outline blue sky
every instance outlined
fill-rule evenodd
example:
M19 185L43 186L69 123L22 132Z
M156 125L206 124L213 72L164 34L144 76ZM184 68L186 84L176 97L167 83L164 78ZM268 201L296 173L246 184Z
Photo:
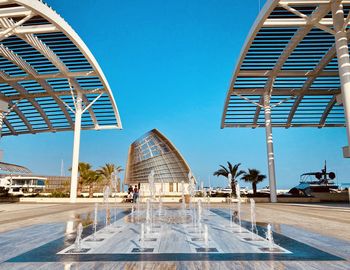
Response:
M190 164L195 175L207 184L209 175L228 160L234 163L242 162L242 169L257 168L267 175L266 149L264 129L220 129L220 121L225 97L232 73L245 38L258 13L258 0L176 0L149 0L107 0L102 2L94 0L49 0L48 2L75 30L81 37L95 56L103 70L113 90L122 118L124 129L107 131L82 131L80 160L92 163L95 168L108 162L119 164L125 167L128 148L133 141L152 128L157 128L172 140ZM337 173L339 182L350 182L349 169L349 160L343 159L341 149L346 143L345 128L318 129L298 128L294 129L274 129L275 152L277 171L277 184L279 188L287 188L297 183L301 173L322 168L324 160L328 160L328 166ZM55 175L60 174L60 163L63 158L66 168L70 167L72 151L73 135L72 131L52 134L27 135L3 138L1 143L5 153L5 161L27 166L36 173ZM225 185L224 179L211 176L211 185Z

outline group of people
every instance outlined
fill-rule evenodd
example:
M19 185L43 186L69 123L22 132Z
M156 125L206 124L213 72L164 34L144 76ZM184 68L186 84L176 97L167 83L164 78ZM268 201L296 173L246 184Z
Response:
M131 202L136 203L139 197L139 188L136 184L134 187L134 189L131 184L128 189L128 193L127 197L128 201L133 201Z

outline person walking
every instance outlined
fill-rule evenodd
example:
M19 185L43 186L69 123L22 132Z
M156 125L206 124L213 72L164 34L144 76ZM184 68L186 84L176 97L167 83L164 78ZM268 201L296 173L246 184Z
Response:
M139 190L137 185L135 185L133 192L133 203L136 203L138 199L139 195Z

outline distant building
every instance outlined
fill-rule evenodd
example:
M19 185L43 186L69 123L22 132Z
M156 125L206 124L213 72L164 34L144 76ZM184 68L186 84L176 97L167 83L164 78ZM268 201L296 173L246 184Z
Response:
M70 176L60 176L34 175L31 173L26 173L16 172L11 174L7 173L0 173L0 195L6 192L15 195L27 195L43 193L50 193L57 192L64 193L68 194L70 187ZM93 184L93 193L102 193L104 185L103 183ZM89 187L86 185L80 187L80 184L79 187L83 193L88 193Z
M31 175L0 175L0 187L1 193L5 192L13 195L36 194L37 194L43 191L45 187L45 182L47 179L43 177L39 177Z
M46 178L41 177L33 176L31 171L26 167L10 163L0 162L0 195L3 196L9 194L15 195L32 194L37 194L43 191L45 187Z
M62 192L69 192L70 184L70 176L44 176L42 177L46 177L45 188L45 192L61 191Z
M148 178L152 170L154 170L154 181L156 185L157 194L161 191L162 187L165 194L181 193L182 191L181 182L184 181L185 191L187 194L189 180L188 178L188 174L191 170L189 166L183 157L170 140L165 137L161 132L156 129L153 129L131 144L129 150L127 164L125 174L125 185L139 185L141 190L145 194L149 194Z

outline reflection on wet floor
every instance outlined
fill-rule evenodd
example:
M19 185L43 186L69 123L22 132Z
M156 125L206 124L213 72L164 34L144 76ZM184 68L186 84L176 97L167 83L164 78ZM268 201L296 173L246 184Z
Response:
M215 252L203 256L199 253L186 255L182 254L174 256L154 254L107 254L102 252L101 254L87 254L83 255L69 254L62 256L55 254L61 250L68 247L74 243L76 228L80 222L84 225L83 238L87 237L93 233L93 211L88 211L85 213L72 214L64 226L64 237L58 238L52 240L41 246L40 245L27 252L22 254L18 253L10 258L7 263L14 262L29 263L34 266L37 263L46 263L58 266L56 263L61 262L61 269L95 269L96 265L110 269L153 269L186 269L181 267L185 266L190 269L195 269L209 267L219 267L219 269L232 269L229 265L239 265L251 268L253 265L257 269L270 269L271 264L263 260L290 261L298 261L299 265L303 265L302 261L307 260L324 260L333 261L335 266L342 259L304 244L277 233L283 231L281 226L274 226L276 242L289 249L291 247L292 255L275 255L272 257L263 257L255 255L243 254L223 254L219 249ZM221 228L222 222L214 216L218 215L227 220L228 215L226 209L213 209L212 213L204 218L207 223L212 218L217 221L213 225L213 230L222 231L229 229L224 226ZM137 223L145 219L137 219L136 214L132 218L130 214L131 209L125 210L118 209L118 220L129 226ZM98 230L101 230L105 225L106 211L103 209L98 212ZM260 233L264 234L264 224L258 223ZM164 224L176 225L178 222L168 222L172 220L163 220ZM285 263L275 263L272 267L284 267ZM201 243L203 242L202 237L195 247L202 248ZM133 234L139 234L139 228L135 226ZM244 226L249 229L250 225L249 222L243 222ZM248 265L241 261L249 260ZM162 219L157 219L157 223L161 223ZM154 263L154 261L162 261L162 263ZM211 248L218 248L215 246L208 246ZM94 261L93 265L87 261ZM260 263L253 262L256 260L260 261ZM178 232L184 232L179 228ZM175 262L163 262L165 261L177 261ZM163 230L162 226L157 229ZM177 212L172 209L171 212ZM112 220L114 220L112 211ZM78 264L74 262L81 262Z
M7 214L6 219L1 219L1 229L8 231L0 234L0 260L4 261L17 257L17 262L0 263L0 269L10 270L23 269L27 270L34 269L77 269L81 270L100 269L215 269L320 269L348 269L349 261L334 260L330 261L304 261L300 257L290 261L266 261L260 260L256 261L238 260L231 259L216 261L193 261L189 260L173 262L157 261L138 261L133 258L131 262L118 261L108 262L104 260L88 262L81 261L77 262L72 261L62 262L60 258L47 258L51 248L56 245L61 248L73 244L75 237L75 228L81 222L87 226L83 230L92 233L91 221L93 218L93 205L46 205L29 206L34 210ZM274 205L258 204L257 221L273 222L273 230L277 233L288 236L291 241L298 240L349 260L350 243L343 239L348 239L348 213L343 211L323 209L316 209L315 207L283 205ZM44 257L42 262L31 260L39 253L29 253L35 249ZM101 221L105 219L104 211L100 210L98 215ZM18 256L29 251L26 258ZM243 215L248 212L247 206L245 210L243 204ZM263 229L267 223L258 223ZM1 212L2 217L7 213ZM119 213L125 210L118 209ZM104 226L103 222L98 226ZM314 224L320 224L316 228ZM246 214L245 218L250 219ZM39 248L46 245L43 249ZM65 223L56 223L63 221ZM285 223L282 225L277 223Z

